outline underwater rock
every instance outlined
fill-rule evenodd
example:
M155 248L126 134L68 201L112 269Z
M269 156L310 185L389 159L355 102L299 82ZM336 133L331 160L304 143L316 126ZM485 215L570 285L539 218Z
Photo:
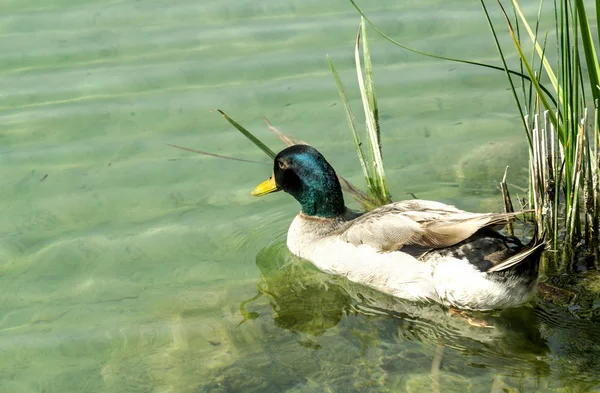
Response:
M509 185L527 186L528 166L528 154L526 142L520 139L512 138L511 139L499 140L472 147L458 157L450 152L439 154L433 157L433 165L436 169L439 179L444 182L456 182L461 190L476 194L493 194L498 192L497 184L501 181L506 166L510 166L507 181Z

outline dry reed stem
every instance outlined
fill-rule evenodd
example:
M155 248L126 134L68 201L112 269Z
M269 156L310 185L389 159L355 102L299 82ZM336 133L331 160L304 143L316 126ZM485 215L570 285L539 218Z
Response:
M432 389L432 393L440 393L440 370L442 358L443 358L444 346L443 344L437 344L435 351L434 357L432 363L431 369Z
M506 181L507 177L507 171L508 173L509 165L505 169L502 181L500 184L501 190L503 197L504 207L505 213L510 213L514 212L514 210L507 185ZM514 220L512 218L508 220L506 227L507 234L510 236L514 236Z

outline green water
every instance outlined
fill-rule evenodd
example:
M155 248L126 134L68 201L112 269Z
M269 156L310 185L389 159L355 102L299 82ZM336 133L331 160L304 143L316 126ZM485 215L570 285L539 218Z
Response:
M249 191L269 174L270 166L221 160L173 149L167 143L266 162L267 158L210 109L220 108L260 135L275 149L282 146L263 124L263 115L279 128L317 146L344 176L362 186L361 174L325 55L329 53L340 71L357 113L361 112L353 67L353 43L359 18L347 1L139 1L5 0L0 4L0 387L0 392L432 392L431 370L436 351L441 357L439 380L441 392L600 392L598 326L541 301L539 306L478 316L496 327L491 329L473 327L437 306L425 307L402 303L318 271L287 254L284 242L286 229L299 207L283 194L251 199ZM524 187L526 148L504 75L407 54L371 34L387 172L393 195L399 200L408 192L478 211L502 209L496 185L508 163L514 187ZM395 2L385 0L363 7L386 31L405 42L436 53L492 61L496 54L478 3L436 0Z

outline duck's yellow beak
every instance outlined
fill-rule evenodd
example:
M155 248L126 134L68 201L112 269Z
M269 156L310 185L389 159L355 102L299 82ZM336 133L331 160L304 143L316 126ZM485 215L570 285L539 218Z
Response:
M260 184L253 189L251 193L252 196L262 196L273 192L280 191L280 188L276 185L274 177L274 175L271 176L271 177Z

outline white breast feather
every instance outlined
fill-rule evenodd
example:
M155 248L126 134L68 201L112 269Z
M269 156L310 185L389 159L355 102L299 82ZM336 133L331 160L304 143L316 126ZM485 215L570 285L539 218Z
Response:
M410 255L396 252L390 253L380 253L370 246L364 245L356 246L334 237L319 238L318 236L311 236L310 223L298 216L290 226L287 244L292 253L310 261L319 269L328 273L347 277L351 281L363 284L395 296L414 301L431 300L440 301L433 286L431 266L420 262Z

